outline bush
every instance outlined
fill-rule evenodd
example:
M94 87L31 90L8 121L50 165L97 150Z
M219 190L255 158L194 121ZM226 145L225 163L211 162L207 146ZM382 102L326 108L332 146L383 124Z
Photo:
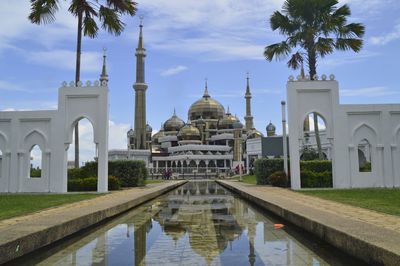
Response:
M41 170L38 166L37 168L30 168L30 177L35 177L40 178L41 176Z
M263 158L255 160L254 165L254 171L256 176L257 184L258 185L263 185L267 184L267 177L268 177L275 172L284 170L283 169L283 159L271 159Z
M327 172L332 172L332 162L327 160L314 160L310 161L300 161L300 167L301 171L323 172L329 171Z
M304 170L302 171L301 172L301 187L306 188L316 188L331 187L333 186L332 181L332 172L328 171L320 172L315 172L308 170Z
M68 179L81 179L90 177L87 173L83 168L70 168L72 169L68 169ZM91 175L91 176L95 176L96 175Z
M363 165L359 167L359 172L371 172L372 169L371 162L366 161Z
M302 187L332 187L332 162L327 160L314 160L310 161L300 161L301 177L301 181ZM274 173L278 171L283 171L283 159L273 159L261 158L263 159L258 159L254 162L256 179L258 185L262 185L269 184L268 177ZM289 177L286 178L290 181Z
M122 187L129 187L144 186L147 178L148 174L146 166L144 162L139 160L134 161L128 160L121 160L117 161L108 161L108 169L109 175L114 176L119 182ZM97 176L97 162L88 162L82 168L84 173L93 176Z
M273 186L282 187L288 187L288 179L284 171L277 171L267 177L267 183Z
M97 191L97 177L87 177L89 178L84 178L80 179L80 178L73 179L69 179L68 182L68 191ZM113 177L114 176L109 176L108 179L108 189L111 190L119 190L120 188L120 184L117 178Z

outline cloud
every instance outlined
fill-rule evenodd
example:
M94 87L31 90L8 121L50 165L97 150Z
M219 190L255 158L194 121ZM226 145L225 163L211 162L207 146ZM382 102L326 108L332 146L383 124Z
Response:
M34 52L28 53L27 57L30 62L41 65L63 69L70 70L75 70L76 58L76 54L74 51L57 49L59 50L54 50ZM102 64L102 54L98 52L83 52L81 59L81 70L84 72L96 72L96 71L100 73Z
M340 90L342 96L349 97L375 97L393 95L398 95L399 93L400 92L389 90L388 88L384 87L380 86L382 87L371 87L355 89L346 89Z
M179 65L178 66L167 69L161 72L161 76L169 76L176 75L187 70L188 68L187 66Z
M374 45L385 45L390 42L400 39L400 24L397 24L391 32L378 36L374 36L370 38L370 42Z
M27 92L29 91L25 89L14 83L8 82L9 81L0 80L0 90L7 91L16 91L23 92Z

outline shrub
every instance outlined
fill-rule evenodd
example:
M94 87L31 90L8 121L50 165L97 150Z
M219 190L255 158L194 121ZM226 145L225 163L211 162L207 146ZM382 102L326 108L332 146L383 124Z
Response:
M255 160L254 165L254 171L256 176L257 184L259 185L263 185L267 184L267 177L268 177L275 172L284 170L283 169L283 159L271 159L263 158Z
M359 172L371 172L372 169L371 162L366 161L363 165L359 167Z
M277 171L267 177L267 183L273 186L282 187L287 187L288 185L288 179L284 171Z
M321 172L326 172L324 171L332 172L332 162L327 160L314 160L310 161L300 161L300 169L303 171L308 170L306 171Z
M113 176L118 179L119 182L122 187L129 187L144 186L147 178L148 174L146 166L144 162L139 160L134 161L130 160L120 160L116 161L108 161L108 169L109 175ZM93 176L97 176L97 162L88 162L82 167L83 171L87 174L93 174Z
M37 168L30 168L30 177L36 177L40 178L41 176L41 170L38 166Z
M302 170L301 173L301 187L308 188L314 188L331 187L333 186L332 181L332 173L329 171L320 172L316 172L308 170Z
M68 191L97 191L97 177L87 177L89 178L84 178L80 179L80 178L73 179L69 179L68 182ZM109 176L108 179L108 189L111 190L119 190L120 188L120 184L117 178L113 177L114 176Z
M80 168L70 168L72 169L68 169L68 179L81 179L89 177L89 176L85 170L86 169ZM96 175L91 175L94 176Z

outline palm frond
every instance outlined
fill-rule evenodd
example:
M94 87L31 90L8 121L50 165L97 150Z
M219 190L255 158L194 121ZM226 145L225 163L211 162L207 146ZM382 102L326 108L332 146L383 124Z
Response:
M122 22L120 18L120 14L114 10L110 8L103 6L101 6L99 10L99 18L102 24L102 28L110 33L115 35L119 35L121 34L125 27L125 23Z
M303 62L304 60L302 54L300 52L296 52L296 53L292 55L290 59L287 63L287 66L295 70L299 68Z
M93 18L89 16L85 16L83 20L83 30L84 36L88 36L90 38L95 38L97 37L99 28L98 27L96 22Z
M277 60L281 60L288 56L289 55L291 51L291 47L289 46L287 42L283 41L283 42L270 45L265 48L264 54L265 58L269 61L272 61L274 57Z
M326 38L320 37L316 43L315 44L315 51L322 57L332 53L335 44L334 39L330 38Z
M350 38L344 39L346 38L339 38L336 40L335 47L336 49L340 50L344 50L344 51L348 50L352 50L356 52L359 52L361 49L363 45L363 41L360 39Z
M137 8L137 3L131 0L108 0L106 1L108 8L109 6L112 10L113 9L122 14L127 14L132 16L136 14Z
M42 23L46 24L51 23L55 21L55 14L58 10L59 8L58 4L59 6L58 0L31 0L31 12L28 17L29 20L33 23L38 24L42 24Z

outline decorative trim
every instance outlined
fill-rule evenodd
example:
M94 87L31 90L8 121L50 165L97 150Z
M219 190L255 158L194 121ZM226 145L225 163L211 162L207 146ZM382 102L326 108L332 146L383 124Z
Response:
M346 114L349 115L379 115L383 112L381 111L347 111Z

